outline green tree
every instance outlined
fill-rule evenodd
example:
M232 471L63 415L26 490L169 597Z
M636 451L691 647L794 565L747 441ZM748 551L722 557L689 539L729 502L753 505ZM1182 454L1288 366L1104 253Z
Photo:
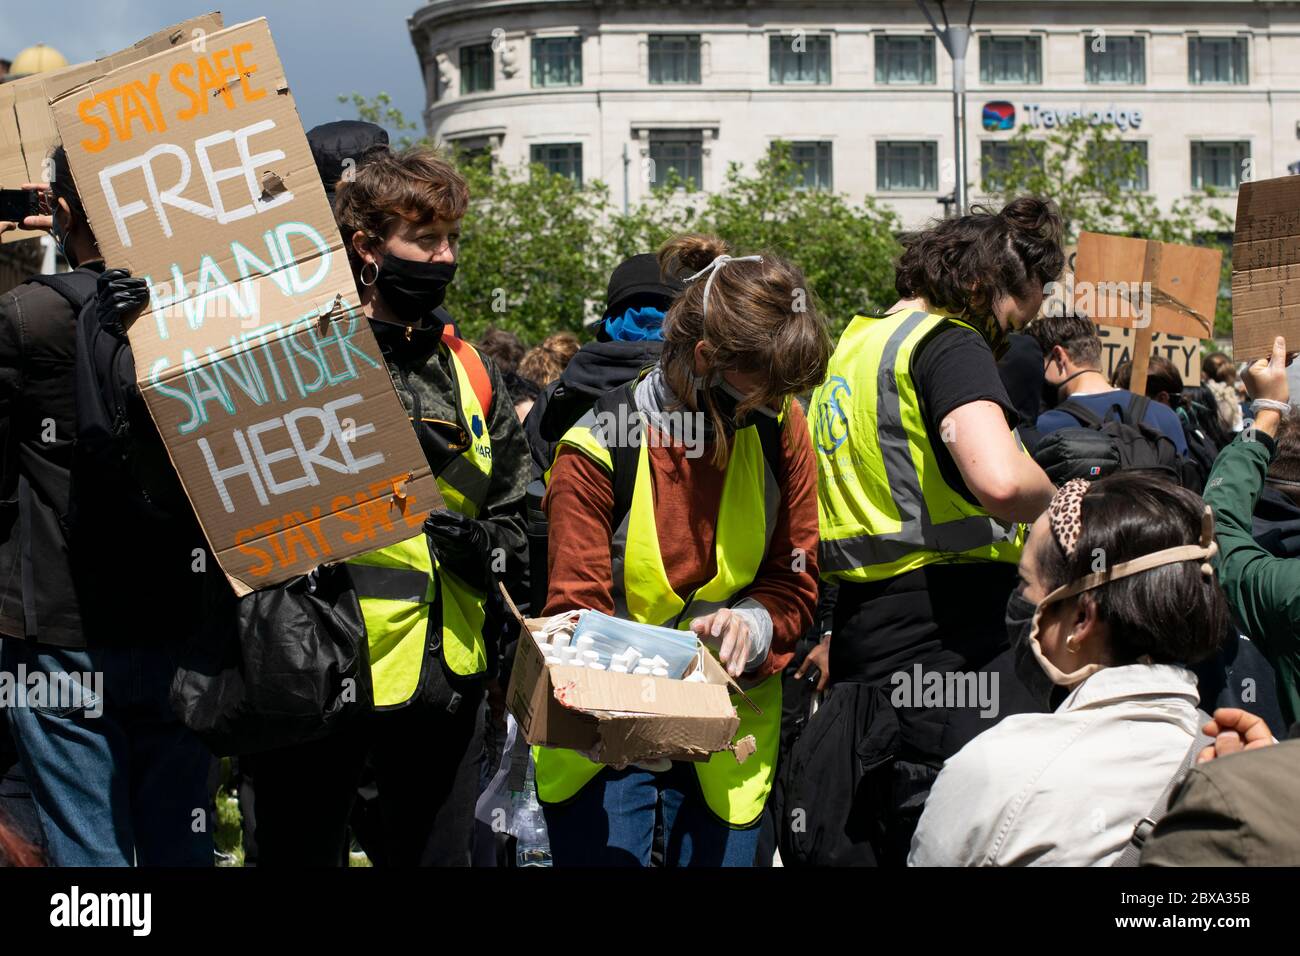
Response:
M409 147L417 142L428 143L427 137L415 138L410 134L419 127L415 122L407 120L403 112L393 104L390 95L382 91L368 99L356 91L349 95L340 94L336 97L341 104L351 103L356 110L358 119L384 127L390 134L391 142L400 147Z
M471 338L491 323L533 343L556 330L582 331L585 318L594 318L603 303L609 271L626 256L657 250L668 237L681 232L713 232L727 240L739 256L764 251L788 257L807 275L809 300L819 306L836 335L855 312L882 308L894 300L892 259L898 254L896 215L870 200L856 206L838 193L804 188L802 168L791 159L789 144L779 143L750 170L732 163L719 190L706 195L672 175L626 214L616 209L604 182L577 183L537 165L511 169L482 156L454 155L470 187L471 203L462 228L460 267L446 303ZM355 104L360 118L400 131L414 128L383 93L371 99L355 94L340 99Z
M1008 142L1006 160L980 170L982 190L1003 202L1022 194L1051 197L1061 209L1067 246L1075 243L1081 231L1108 233L1175 243L1210 246L1222 249L1224 260L1215 322L1217 335L1231 333L1230 264L1231 243L1221 238L1233 229L1233 219L1212 201L1223 194L1211 189L1177 198L1163 209L1152 194L1137 187L1146 159L1134 143L1123 140L1117 129L1075 118L1042 134L1023 126Z

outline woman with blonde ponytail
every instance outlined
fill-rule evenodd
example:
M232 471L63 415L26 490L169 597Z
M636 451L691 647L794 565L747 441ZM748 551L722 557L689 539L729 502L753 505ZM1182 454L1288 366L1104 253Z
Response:
M544 805L556 865L649 865L658 818L662 825L666 865L752 865L760 818L774 772L780 720L780 673L811 621L817 595L815 467L802 408L792 398L822 381L831 343L798 268L772 255L733 257L716 237L690 235L674 238L659 252L663 270L687 282L665 317L662 359L627 386L608 393L559 442L544 504L550 523L548 615L583 608L694 632L763 711L759 716L736 696L741 723L735 739L753 734L758 750L742 764L728 751L701 763L663 761L618 769L597 764L572 751L536 750L538 794ZM631 412L644 426L626 433L597 424L626 420Z

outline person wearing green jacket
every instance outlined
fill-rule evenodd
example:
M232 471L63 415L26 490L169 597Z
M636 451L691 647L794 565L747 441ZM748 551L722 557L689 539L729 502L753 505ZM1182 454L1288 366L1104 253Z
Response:
M1300 719L1300 560L1275 557L1255 541L1252 532L1252 514L1264 485L1269 464L1276 453L1276 435L1283 416L1290 412L1286 344L1282 337L1275 338L1271 360L1261 359L1252 364L1243 377L1253 400L1254 421L1240 436L1220 452L1207 482L1204 498L1214 511L1219 552L1217 574L1231 606L1250 639L1259 647L1276 671L1283 712L1288 723Z

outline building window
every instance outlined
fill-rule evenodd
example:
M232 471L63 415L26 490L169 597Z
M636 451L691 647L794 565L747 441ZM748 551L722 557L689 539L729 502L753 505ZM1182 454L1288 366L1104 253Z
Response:
M460 90L463 95L494 90L494 59L491 42L461 47L459 51L460 81Z
M1104 169L1102 160L1098 157L1096 147L1090 143L1088 147L1090 158L1104 176L1108 173L1119 188L1128 191L1146 192L1149 188L1148 171L1148 144L1144 140L1119 144L1126 150L1131 152L1136 158L1130 171L1126 164L1118 165L1115 169L1108 171ZM1117 158L1115 163L1121 162Z
M1191 147L1192 188L1199 189L1210 187L1234 191L1240 184L1244 162L1250 158L1250 143L1243 141L1231 142L1192 142Z
M687 188L700 188L703 184L703 132L699 130L664 130L649 132L649 156L652 162L651 172L653 188L657 189L666 187L671 174L675 172L680 179L686 181Z
M1145 83L1145 42L1143 37L1106 35L1095 38L1084 36L1086 69L1086 81L1091 84L1139 85Z
M830 38L826 36L806 36L802 35L774 35L770 37L770 82L774 84L829 84L831 80L831 69Z
M1040 84L1042 72L1041 65L1041 38L1034 36L1013 37L993 36L980 36L980 82L986 84Z
M653 84L699 84L701 80L700 55L700 35L689 35L651 34L649 38L649 82Z
M557 87L578 86L582 85L582 39L576 37L535 38L532 42L532 87Z
M832 144L828 141L805 141L791 143L791 159L800 169L802 187L808 189L829 190L833 189L832 174Z
M937 190L937 144L931 141L879 141L876 146L877 174L877 190L884 192Z
M550 173L564 176L574 181L577 185L582 185L582 143L551 144L531 145L530 158L532 163L544 166Z
M1248 65L1246 37L1188 37L1188 50L1189 82L1196 85L1209 84L1248 84Z
M1041 169L1044 163L1044 144L1040 142L1032 142L1025 144L1002 141L987 140L981 142L981 187L986 192L1002 192L1007 186L1005 175L1012 165L1013 156L1017 155L1017 151L1027 146L1031 153L1031 162Z
M875 37L875 79L878 84L935 84L935 45L932 37L886 36Z

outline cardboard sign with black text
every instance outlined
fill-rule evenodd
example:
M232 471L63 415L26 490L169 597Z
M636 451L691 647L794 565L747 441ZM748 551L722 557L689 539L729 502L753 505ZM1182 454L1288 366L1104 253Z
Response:
M286 580L320 565L373 550L418 534L427 511L441 503L437 487L358 302L355 284L265 19L208 34L200 48L187 43L106 74L55 99L52 108L86 209L108 267L123 267L149 281L152 303L128 329L140 388L216 556L238 593Z
M1156 332L1152 335L1151 355L1165 357L1177 368L1185 386L1196 386L1201 384L1201 339ZM1107 380L1113 380L1115 371L1122 363L1132 361L1136 333L1134 329L1103 325L1098 325L1097 329L1102 344L1101 369Z

